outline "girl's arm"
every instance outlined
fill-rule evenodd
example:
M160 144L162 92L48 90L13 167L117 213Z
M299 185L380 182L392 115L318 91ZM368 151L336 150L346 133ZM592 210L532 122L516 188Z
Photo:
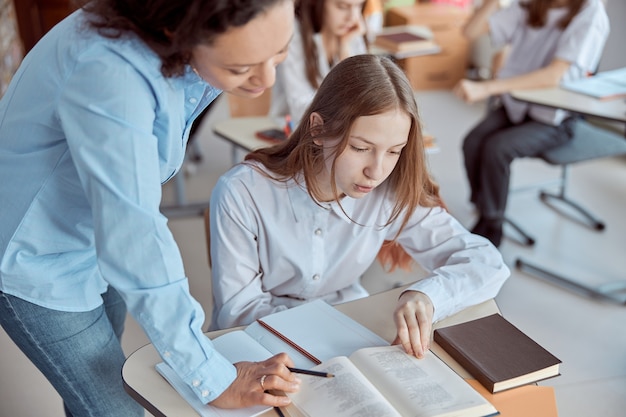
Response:
M488 33L489 29L489 17L500 8L499 0L485 0L481 6L477 9L463 28L463 35L471 41L476 39L482 35Z
M454 89L455 94L462 99L468 102L474 102L482 100L494 95L498 95L519 89L548 88L558 86L561 79L570 66L570 62L559 59L554 59L549 65L538 70L510 78L496 79L485 81L473 81L465 79L460 81Z

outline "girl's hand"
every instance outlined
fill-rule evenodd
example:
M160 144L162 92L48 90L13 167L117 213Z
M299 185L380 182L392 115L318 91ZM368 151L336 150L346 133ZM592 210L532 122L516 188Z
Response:
M359 16L358 20L352 28L342 36L339 39L339 55L340 61L351 56L349 46L352 41L355 37L361 37L365 36L366 32L366 25L364 20L362 16Z
M485 99L489 97L490 93L488 87L489 81L483 81L477 82L466 79L463 79L457 83L453 90L456 95L461 99L467 102L471 103Z
M405 352L418 358L423 358L430 345L430 338L432 327L432 320L434 312L434 307L429 297L423 293L416 291L406 291L399 298L394 314L394 319L397 329L397 335L392 344L401 344Z
M229 387L210 404L220 408L242 408L257 405L263 405L275 407L286 406L291 402L287 396L274 395L267 392L269 390L274 390L286 392L295 392L299 390L301 380L289 371L287 367L293 367L293 362L286 353L281 353L261 362L240 362L234 364L237 370L237 377Z

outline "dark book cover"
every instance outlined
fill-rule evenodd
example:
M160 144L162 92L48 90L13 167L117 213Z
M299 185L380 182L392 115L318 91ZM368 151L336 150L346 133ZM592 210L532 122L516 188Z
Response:
M447 327L434 330L434 340L453 358L492 393L559 375L559 365L561 361L499 314L495 314L486 317Z
M398 32L400 33L395 33L378 35L380 38L394 43L412 42L419 41L423 41L427 39L423 37L409 32Z
M417 51L432 48L434 47L433 41L409 31L400 31L400 32L380 34L375 38L375 44L379 46L394 52L409 51L413 50Z

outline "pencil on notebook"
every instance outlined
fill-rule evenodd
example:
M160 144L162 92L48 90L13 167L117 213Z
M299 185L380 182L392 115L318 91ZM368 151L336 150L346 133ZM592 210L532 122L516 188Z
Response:
M334 377L334 374L325 372L322 372L304 369L289 367L288 368L289 370L294 373L304 374L309 375L321 377L330 378Z
M263 327L289 345L316 364L320 364L321 362L320 360L304 349L275 329L260 319L257 319L257 322Z

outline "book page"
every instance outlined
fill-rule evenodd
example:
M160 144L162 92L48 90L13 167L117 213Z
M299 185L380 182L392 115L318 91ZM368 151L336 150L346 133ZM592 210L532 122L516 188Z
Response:
M348 358L342 356L331 359L313 368L313 369L334 374L334 378L327 378L304 375L300 375L302 382L300 391L294 394L288 394L294 404L305 416L312 417L323 416L344 417L401 417L378 390L365 378Z
M362 349L351 355L350 359L359 369L381 392L403 416L423 417L482 416L498 413L496 409L441 360L428 350L424 359L418 359L405 353L400 346L389 346L387 347Z
M389 346L387 341L362 325L322 300L316 300L290 309L266 316L262 320L301 347L315 356L322 362L337 356L348 356L358 349L373 346ZM245 331L260 344L273 353L286 352L294 361L296 367L309 368L315 364L255 322L247 327Z

